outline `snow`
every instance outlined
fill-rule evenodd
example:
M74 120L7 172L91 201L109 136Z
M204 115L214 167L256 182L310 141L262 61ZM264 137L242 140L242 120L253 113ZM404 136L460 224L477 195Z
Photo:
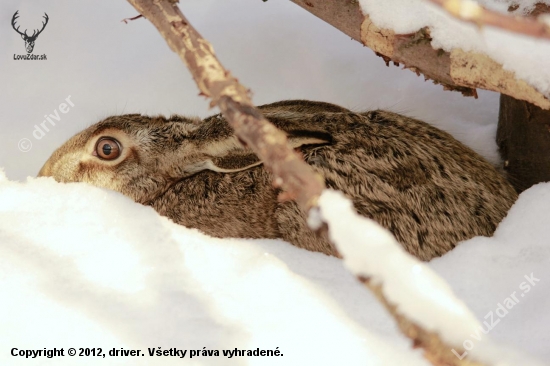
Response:
M449 51L456 49L486 54L502 65L505 70L513 71L518 79L522 79L531 85L548 98L550 98L550 70L547 66L547 61L550 57L550 41L515 34L488 26L481 27L458 20L450 15L440 8L425 0L359 0L364 13L369 15L370 19L379 27L393 30L399 34L413 33L424 27L429 27L432 38L432 46L436 49L440 48ZM507 8L512 2L506 2L495 0L486 0L482 3L489 8L505 12ZM516 12L524 13L533 7L534 0L515 2L522 5Z
M180 226L119 194L84 184L59 184L48 178L29 178L26 183L11 181L0 173L0 343L5 350L22 349L100 347L104 350L119 349L177 348L183 350L274 349L278 346L285 360L265 357L240 359L239 364L267 364L426 365L418 351L410 350L408 341L398 333L393 322L377 302L346 269L383 279L388 297L400 304L399 308L421 324L443 332L445 338L462 344L469 340L473 345L472 354L482 358L502 361L499 365L513 364L518 354L506 347L489 344L479 330L480 324L515 290L520 300L489 333L489 337L549 361L550 318L548 314L550 265L546 219L550 213L550 184L540 184L525 192L492 238L475 238L464 243L448 254L425 265L406 257L391 236L371 221L346 213L349 203L333 197L335 193L324 193L321 203L323 216L332 223L336 242L363 243L370 245L368 251L340 248L347 261L305 251L279 240L216 239ZM109 358L108 364L169 364L178 358L153 359L147 356L138 359L127 357ZM97 359L64 357L39 360L45 364L97 364ZM12 365L27 364L29 360L1 352L0 364ZM446 279L453 290L473 311L475 318L452 294L448 286L435 276L434 271ZM227 357L200 357L198 364L226 364ZM520 285L531 272L537 280L528 293L522 290ZM520 356L522 365L538 365Z
M389 342L367 328L364 310L376 304L345 270L338 259L297 249L281 241L259 240L215 239L178 225L121 195L84 184L59 184L49 178L31 179L24 183L8 181L4 176L0 183L0 279L1 314L0 319L0 343L5 348L27 349L85 347L140 349L146 352L148 347L221 350L234 348L280 350L284 358L249 358L244 364L363 364L378 359L380 364L397 364L426 365L417 352L407 351L405 341ZM6 351L0 355L0 364L26 364L27 360L14 358ZM227 357L200 358L199 364L223 364ZM76 364L72 358L51 359L51 364ZM118 358L120 364L136 364L132 358ZM93 359L79 358L77 364L94 364ZM152 365L158 362L148 356L139 360Z
M116 349L176 348L182 350L265 349L282 351L282 357L186 357L189 364L212 364L427 365L417 350L413 350L375 298L358 283L341 260L301 250L279 240L214 239L176 224L118 194L83 184L59 184L49 179L24 178L34 176L53 150L76 132L114 113L183 114L204 116L212 114L178 57L170 51L152 26L142 19L125 25L120 20L137 14L125 1L83 0L76 4L67 0L26 2L12 0L0 2L0 11L6 25L18 9L22 26L32 28L46 10L51 20L36 42L35 54L47 53L49 61L15 62L10 55L24 53L24 41L13 31L0 38L0 47L7 56L0 58L0 94L3 112L0 122L0 306L0 365L84 365L88 364L129 365L182 363L178 357L71 357L26 359L9 355L12 348L37 350L74 347ZM327 101L358 110L386 108L424 120L449 132L493 162L498 162L495 140L498 94L482 91L478 100L447 92L407 71L388 67L371 52L290 2L190 0L179 5L198 30L211 41L223 63L253 92L256 104L299 98ZM549 270L546 219L549 215L550 186L541 184L523 194L493 238L474 238L421 270L433 270L445 279L482 325L487 314L515 292L531 273L540 280L489 333L490 338L550 363ZM75 106L39 140L33 136L34 129L70 95ZM468 333L474 352L482 348L475 338L477 328ZM17 144L25 137L33 144L25 153ZM433 298L421 288L426 302Z
M454 332L446 340L459 344L467 333L478 325L477 321L464 305L454 296L449 286L424 264L406 253L391 233L372 220L358 215L353 208L353 203L338 191L325 190L319 200L321 214L329 226L329 236L336 245L338 252L343 256L345 265L355 275L373 279L376 284L383 284L385 293L389 301L398 305L400 310L414 321L426 329L446 335L444 331L449 328Z
M369 278L377 284L381 284L384 295L390 303L397 306L397 311L424 329L438 333L447 344L464 346L479 361L497 365L540 364L538 361L530 359L525 355L496 344L484 336L499 323L489 319L495 315L482 318L489 321L482 326L465 305L454 295L450 286L427 265L408 255L391 234L374 221L356 214L352 202L339 192L325 189L319 200L320 213L329 227L330 238L343 258L345 266L357 276ZM508 302L505 309L499 301L500 309L495 310L496 315L503 318L520 302L518 296L523 297L540 283L540 279L527 271L527 275L517 277L522 283L519 287L521 291ZM547 195L550 187L547 183L538 195L526 192L523 196L534 201ZM486 260L490 261L501 255L499 247L496 253L493 245L493 250ZM489 241L499 239L497 235L493 238L473 238L469 242L481 240ZM470 353L460 351L455 353L460 358ZM454 263L445 262L444 268L454 267ZM510 215L514 215L521 207L511 209ZM544 246L541 254L547 254L550 250ZM464 273L460 273L459 282L465 279ZM481 268L486 271L486 263L480 263ZM472 338L477 341L477 347L473 347ZM507 230L507 226L499 229L498 233ZM540 246L535 244L535 251L540 251ZM518 228L517 222L512 222L513 227ZM537 273L543 273L549 270L540 271L537 267ZM511 236L504 235L508 242ZM529 245L527 250L532 250L533 245ZM445 261L437 259L432 262ZM476 246L472 251L478 251ZM497 273L496 267L492 273ZM509 218L505 221L515 220Z
M499 303L502 303L515 292L519 302L503 317L494 316L496 325L489 334L503 341L516 344L520 348L533 354L537 354L548 363L550 359L550 350L547 346L550 342L550 314L547 310L550 305L550 285L549 281L550 251L548 244L548 217L550 217L550 183L541 183L522 193L517 201L499 227L492 238L478 237L465 242L443 257L430 262L431 267L452 285L455 292L474 312L478 319L489 322L489 312L495 313ZM521 288L522 283L530 284L524 276L532 276L541 280L531 285L528 292ZM492 293L488 297L487 290Z

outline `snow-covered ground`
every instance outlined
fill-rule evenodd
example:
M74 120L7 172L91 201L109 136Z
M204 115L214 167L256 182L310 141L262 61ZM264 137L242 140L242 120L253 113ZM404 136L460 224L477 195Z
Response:
M171 357L150 357L147 350L158 348L202 351L192 360L197 364L372 365L426 365L417 351L410 350L408 341L396 331L394 324L375 299L359 284L338 259L298 249L283 241L261 240L215 239L178 225L121 195L84 184L58 184L50 178L31 179L25 183L8 181L3 174L0 180L0 365L54 364L162 364L182 361ZM549 362L550 322L550 254L547 219L550 205L550 184L541 184L525 192L492 238L474 238L443 257L430 262L430 267L447 280L454 291L468 305L482 325L456 329L456 322L470 317L450 307L448 313L457 315L441 322L446 313L436 307L448 304L443 294L430 292L434 284L417 285L415 298L428 299L439 305L430 308L411 304L402 307L416 310L420 321L453 326L450 337L467 333L462 344L473 353L490 357L480 346L486 332L493 338ZM12 349L25 350L56 349L63 348L65 357L29 359L11 356ZM276 351L283 353L278 357L223 357L223 350L259 348ZM101 348L106 358L66 356L70 348ZM113 349L142 350L146 357L110 357L108 352ZM220 356L201 356L204 349L220 351ZM404 264L400 276L406 279L409 266ZM405 292L397 297L411 296Z
M209 111L180 60L171 53L154 28L143 19L125 25L119 21L136 13L125 1L23 1L9 0L0 2L0 18L6 26L1 30L0 97L2 107L0 145L0 248L0 365L169 364L212 364L427 365L418 352L413 350L378 303L355 279L338 259L301 250L279 240L212 239L194 230L183 228L118 194L82 184L61 185L49 179L31 179L56 147L76 132L110 114L138 112L208 115ZM497 158L494 140L499 96L482 91L478 100L463 98L460 94L445 92L410 72L388 67L371 52L288 1L235 0L231 1L189 0L179 6L204 36L211 40L222 62L254 92L256 104L294 98L323 100L356 109L387 108L423 119L446 130L494 162ZM474 238L429 264L470 308L480 323L495 324L488 336L550 363L550 271L547 220L550 216L550 184L541 184L524 193L492 238ZM46 11L50 22L36 41L35 54L47 54L48 61L14 61L13 54L25 54L23 41L9 25L15 10L20 12L19 24L32 29ZM34 350L68 348L101 348L106 357L66 357L27 359L10 355L13 348ZM222 350L246 349L278 350L283 356L224 357ZM148 355L148 348L189 350L184 359ZM62 119L47 131L35 132L42 121L55 111ZM148 356L109 357L111 349L140 350ZM481 330L474 329L465 344L475 353ZM57 110L69 95L74 105L65 115ZM202 356L203 349L220 351L221 356ZM191 350L201 353L189 360Z

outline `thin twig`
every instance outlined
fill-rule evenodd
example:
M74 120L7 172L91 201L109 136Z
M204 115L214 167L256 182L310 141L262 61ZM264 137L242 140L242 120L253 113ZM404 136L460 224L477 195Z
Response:
M130 18L126 18L121 21L122 23L123 21L126 25L129 21L132 21L143 17L144 16L140 14L140 15L135 16Z
M453 16L459 19L473 23L479 26L488 25L507 30L515 33L522 34L538 38L550 39L550 26L546 23L536 17L523 17L506 15L486 9L473 0L428 0L428 1L441 7Z
M287 196L293 198L306 212L316 204L318 198L325 187L322 179L287 143L286 135L267 121L251 102L248 89L241 85L219 62L210 43L203 38L190 24L175 4L169 1L129 0L132 5L152 22L166 40L171 49L179 55L189 69L202 94L212 99L211 106L218 106L222 113L235 130L236 135L250 147L264 163L265 167L273 173L275 185L284 189Z

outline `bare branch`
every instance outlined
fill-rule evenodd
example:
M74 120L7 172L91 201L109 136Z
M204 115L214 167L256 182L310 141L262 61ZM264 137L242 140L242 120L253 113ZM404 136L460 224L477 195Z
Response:
M367 278L359 277L359 280L373 293L395 320L402 333L412 340L414 348L421 348L425 351L424 355L426 359L436 366L481 366L482 364L467 358L460 359L451 351L448 345L446 345L436 333L427 331L417 324L408 319L407 317L400 313L397 307L389 302L384 295L382 286L375 284ZM460 347L456 347L459 355L464 353L464 349Z
M314 206L324 187L322 178L307 164L300 157L293 149L288 146L286 136L263 117L261 113L253 106L247 89L238 82L221 64L216 57L212 47L190 24L176 5L168 1L130 0L128 1L144 16L152 22L166 40L171 49L179 55L189 69L202 94L212 99L211 106L218 106L223 114L235 130L237 136L249 146L257 154L274 176L274 184L284 189L289 196L296 200L305 211Z

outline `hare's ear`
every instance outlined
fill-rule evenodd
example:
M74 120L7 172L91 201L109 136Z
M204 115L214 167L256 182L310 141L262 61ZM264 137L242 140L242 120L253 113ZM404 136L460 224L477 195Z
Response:
M214 146L210 147L209 151L205 151L208 158L189 166L186 170L191 173L196 173L203 170L209 170L222 173L228 173L246 170L262 164L262 162L250 148L244 147L234 138L219 142ZM303 136L288 136L288 140L292 148L298 148L305 145L325 145L331 141L314 136Z
M295 130L287 133L287 137L290 144L292 148L296 149L303 146L308 145L326 145L332 143L332 136L328 133L320 131L300 130Z

